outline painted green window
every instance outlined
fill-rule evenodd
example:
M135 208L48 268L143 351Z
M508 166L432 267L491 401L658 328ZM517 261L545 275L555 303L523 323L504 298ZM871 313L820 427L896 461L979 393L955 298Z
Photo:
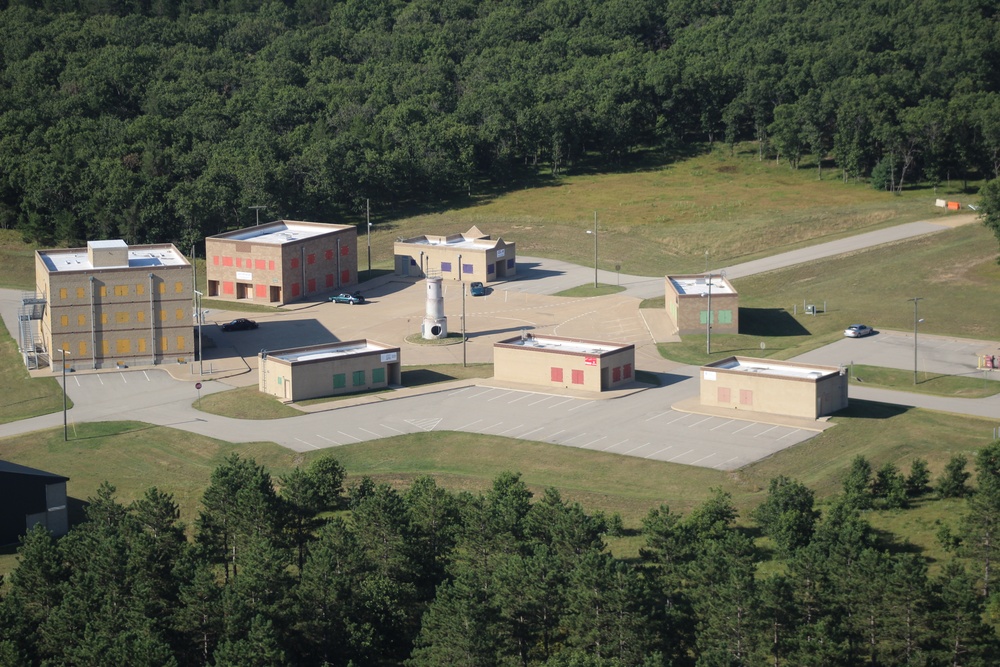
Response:
M340 373L338 374L334 374L333 379L333 389L340 389L345 388L346 384L346 377L344 373Z
M353 371L353 386L357 387L365 385L365 370Z
M720 324L732 324L732 310L718 310L718 320Z
M277 381L277 383L280 387L283 383L283 378L282 376L278 376Z
M372 384L378 384L385 382L385 368L374 368L372 371Z
M709 311L703 309L700 313L700 324L708 324ZM715 319L714 316L712 319L714 324ZM721 319L721 312L720 317Z

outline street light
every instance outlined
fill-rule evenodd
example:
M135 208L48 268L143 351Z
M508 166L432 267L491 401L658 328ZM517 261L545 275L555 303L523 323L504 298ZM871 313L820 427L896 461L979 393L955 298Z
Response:
M254 209L256 213L256 225L259 226L259 211L262 209L266 209L266 207L264 206L258 205L256 206L251 206L247 207L250 209Z
M918 366L918 324L924 320L918 318L918 302L924 298L920 297L916 297L907 300L913 302L914 308L914 369L913 382L915 386L918 382L917 380Z
M594 238L594 288L598 288L598 213L595 209L594 214L594 228L592 232L588 229L587 234L593 234Z
M59 350L62 354L62 368L63 402L64 424L64 442L68 441L67 401L66 378L66 357L69 353L64 349L60 348Z
M467 367L467 361L466 344L467 340L466 331L466 286L464 282L462 284L462 339L463 361L463 367Z
M367 234L367 245L368 267L367 279L371 280L371 232L370 211L370 199L366 199L366 212Z
M203 375L203 359L202 336L203 313L202 308L202 299L203 295L199 290L194 290L196 306L196 314L198 325L198 346L199 368L199 375Z
M712 274L708 274L707 280L708 284L707 299L708 297L707 306L706 329L706 354L711 355L711 333L712 311L711 301L712 279L713 278ZM707 296L703 292L702 297Z

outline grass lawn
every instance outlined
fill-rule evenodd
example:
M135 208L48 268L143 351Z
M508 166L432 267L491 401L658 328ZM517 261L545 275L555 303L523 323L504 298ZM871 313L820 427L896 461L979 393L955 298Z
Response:
M575 287L555 294L555 296L580 298L601 296L623 292L625 288L614 285L600 284L595 288L593 284L588 284Z
M916 384L914 384L914 373L910 371L855 364L850 367L850 381L867 387L890 389L942 396L965 398L982 398L1000 393L1000 383L981 377L943 375L918 371Z
M62 388L58 376L45 377L32 379L27 372L16 342L7 331L2 321L0 321L0 377L4 377L4 390L0 396L0 423L7 423L63 410L63 397ZM72 401L68 401L67 406L72 408Z
M253 419L258 420L287 418L305 414L301 411L283 403L275 397L260 392L257 386L253 385L210 394L194 402L193 407L208 413L236 419Z

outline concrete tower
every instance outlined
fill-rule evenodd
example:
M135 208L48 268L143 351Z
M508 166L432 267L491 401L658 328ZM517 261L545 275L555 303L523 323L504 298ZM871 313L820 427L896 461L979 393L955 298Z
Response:
M422 338L427 339L442 339L447 337L447 319L444 313L444 302L442 290L442 277L439 275L426 277L426 310L422 326Z

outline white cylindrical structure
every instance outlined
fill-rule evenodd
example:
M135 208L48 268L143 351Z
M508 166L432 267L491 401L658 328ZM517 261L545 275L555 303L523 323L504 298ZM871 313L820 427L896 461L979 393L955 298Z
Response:
M427 339L447 338L447 320L444 313L444 302L441 276L435 276L426 278L426 306L425 315L422 326L422 338Z

